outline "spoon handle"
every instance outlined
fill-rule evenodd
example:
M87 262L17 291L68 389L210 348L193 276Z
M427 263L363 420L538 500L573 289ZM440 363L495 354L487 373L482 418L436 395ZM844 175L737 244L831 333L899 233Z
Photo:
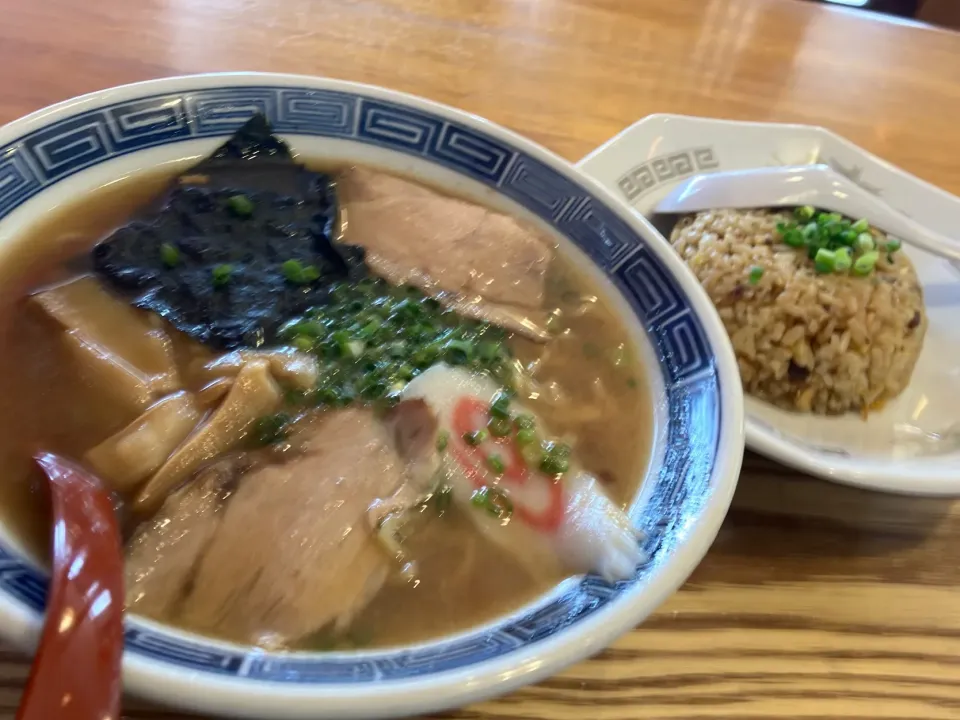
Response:
M42 637L16 718L20 720L115 720L119 717L121 660L123 645L123 578L120 534L110 498L93 476L75 465L53 454L43 452L34 457L49 479L53 506L53 568Z

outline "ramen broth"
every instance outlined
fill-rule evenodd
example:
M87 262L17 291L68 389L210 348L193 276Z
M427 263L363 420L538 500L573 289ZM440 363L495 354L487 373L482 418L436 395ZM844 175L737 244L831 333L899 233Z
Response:
M4 470L0 488L3 522L26 548L40 558L47 557L50 522L42 477L29 458L40 447L78 460L88 450L135 419L79 377L59 338L56 325L27 299L30 291L78 274L75 258L157 196L170 181L170 173L118 181L54 212L5 247L0 262L0 326L4 350L0 359L0 415L5 419L0 438L0 461ZM586 275L575 268L573 258L560 251L551 264L546 286L546 308L560 308L562 331L546 344L511 336L508 343L518 362L536 378L536 390L519 388L527 406L558 436L572 444L582 466L599 478L608 495L623 507L635 496L646 465L652 433L652 408L643 370L627 331ZM491 543L466 520L462 509L454 508L439 517L424 511L405 531L406 552L418 561L416 579L392 577L342 634L319 632L301 640L296 646L317 649L413 642L464 629L517 608L562 579L562 575L532 580L513 556ZM178 364L187 390L198 390L203 381L190 375L192 355L206 353L195 342L168 328L177 350Z

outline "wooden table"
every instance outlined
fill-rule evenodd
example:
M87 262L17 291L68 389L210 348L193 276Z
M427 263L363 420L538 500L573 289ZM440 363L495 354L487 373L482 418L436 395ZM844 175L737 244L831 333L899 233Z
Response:
M0 0L0 119L4 121L70 96L108 86L179 73L250 69L337 76L401 89L464 108L519 131L574 161L644 114L659 112L823 124L947 190L960 194L960 75L960 35L789 0L102 0ZM602 655L544 683L448 717L493 719L840 718L871 720L960 718L960 503L873 495L806 478L749 454L733 508L713 549L685 587L644 625ZM0 717L13 718L28 661L10 650L0 655ZM126 717L152 720L183 717L130 703Z

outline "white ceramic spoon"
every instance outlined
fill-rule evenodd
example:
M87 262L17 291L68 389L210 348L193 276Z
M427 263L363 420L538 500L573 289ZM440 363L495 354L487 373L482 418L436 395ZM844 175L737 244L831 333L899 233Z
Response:
M687 214L717 208L747 209L754 208L812 206L818 209L841 213L854 219L865 218L874 226L930 253L960 263L960 244L921 225L826 165L807 165L803 166L762 168L721 172L695 176L679 184L653 210L659 214Z

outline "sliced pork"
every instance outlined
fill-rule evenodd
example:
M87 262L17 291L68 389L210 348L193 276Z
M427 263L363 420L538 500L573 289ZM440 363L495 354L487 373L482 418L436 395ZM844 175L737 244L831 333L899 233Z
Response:
M129 610L158 618L174 617L192 584L199 560L203 556L223 517L221 510L247 463L245 458L239 456L219 461L199 474L192 482L171 495L152 519L140 525L127 546L126 573L126 605Z
M187 627L240 641L270 646L287 645L324 628L342 629L375 596L395 564L376 541L368 517L368 508L381 498L392 497L407 479L407 463L397 452L394 429L366 409L347 409L325 414L301 434L290 460L264 462L253 467L235 483L236 488L225 500L209 495L209 480L193 481L166 503L160 513L134 540L129 564L138 568L132 578L131 599L135 604L141 595L150 601L144 610L183 622Z
M552 243L541 233L501 213L435 192L393 176L355 167L337 177L345 225L345 241L366 248L369 267L392 283L415 285L461 313L496 323L539 340L546 337L543 307L545 278L553 254Z

